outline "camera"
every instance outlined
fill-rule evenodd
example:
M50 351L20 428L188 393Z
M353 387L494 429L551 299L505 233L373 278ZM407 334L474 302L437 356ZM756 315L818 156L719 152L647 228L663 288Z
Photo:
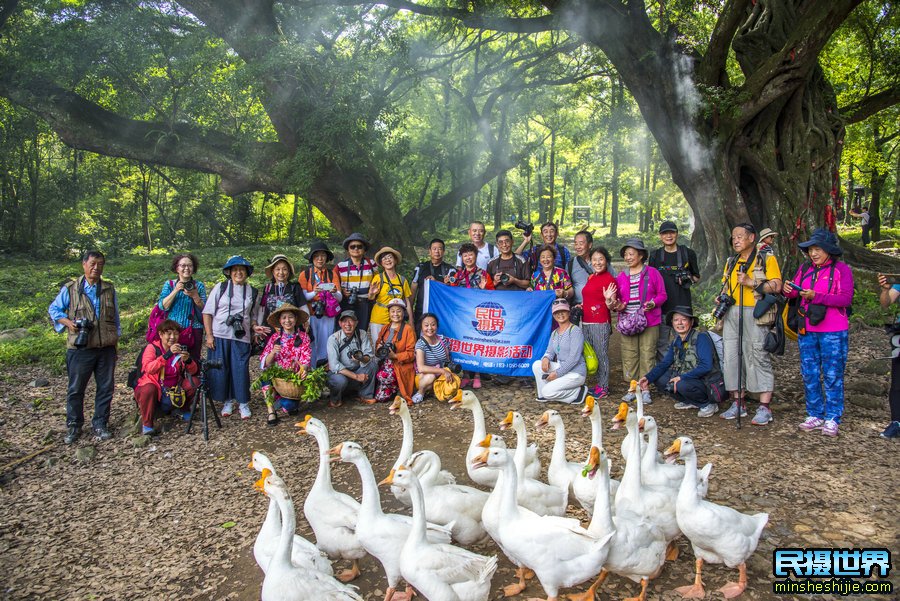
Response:
M450 284L455 284L457 281L457 276L456 278L457 271L455 270L450 270L448 273L447 278L447 282Z
M501 285L505 285L509 283L511 278L510 274L505 273L501 273L499 277L499 282Z
M232 328L234 336L239 339L244 337L246 333L243 323L244 319L242 315L229 315L226 319L226 325Z
M462 366L451 360L446 363L446 368L450 370L454 374L459 374L462 370Z
M684 287L689 287L693 284L693 280L689 271L684 269L678 269L674 271L674 280L677 285Z
M83 348L88 345L90 333L94 327L93 322L86 318L82 318L74 320L74 324L77 330L77 334L73 345L77 348Z
M365 364L370 361L370 356L363 354L362 350L357 350L350 353L351 358L356 361L360 363Z
M523 231L523 236L529 236L533 233L534 227L533 223L526 222L522 220L518 220L514 225L515 228Z
M325 303L321 301L316 301L312 303L313 314L317 318L323 318L325 311Z
M359 288L351 288L348 298L348 303L351 307L356 305L358 301L359 293Z
M473 287L480 287L481 278L480 274L476 273L476 274L472 275L469 281L470 281L470 286Z
M391 352L394 352L396 348L394 344L388 342L379 347L375 352L376 357L380 360L383 360L388 358Z
M212 369L220 369L224 366L222 360L201 359L200 364L202 369L205 371Z
M195 289L196 285L195 281L192 279L185 282L183 282L183 290L186 291L191 291Z
M583 318L584 313L583 306L577 305L572 307L570 311L570 320L573 324L578 325L580 324Z
M735 304L735 300L730 294L722 293L717 298L718 304L714 309L712 313L713 317L717 320L722 319L729 309Z

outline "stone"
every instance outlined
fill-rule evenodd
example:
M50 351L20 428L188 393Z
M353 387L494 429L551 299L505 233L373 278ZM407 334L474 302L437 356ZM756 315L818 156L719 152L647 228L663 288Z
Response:
M45 378L38 378L29 383L29 387L35 388L46 387L50 385L50 381Z
M802 524L798 524L794 526L794 531L798 533L804 533L811 532L812 528L808 526Z
M882 359L874 359L855 366L860 373L880 375L885 375L889 373L891 366L890 361ZM862 384L871 386L871 382L859 382Z
M846 401L853 405L870 409L881 409L885 404L885 399L882 397L878 397L862 394L846 395Z
M58 463L58 458L56 457L50 457L45 460L44 465L45 468L50 468L54 466Z
M895 247L895 241L891 239L883 239L885 240L880 240L872 243L871 245L873 249L891 249Z
M81 447L77 449L75 454L75 458L78 462L86 464L93 460L97 456L97 451L95 446L89 445L90 446Z
M151 437L142 435L132 436L129 440L132 444L134 448L144 448L148 446L151 441Z
M0 342L7 342L19 340L23 339L29 336L29 331L25 328L16 328L0 331Z

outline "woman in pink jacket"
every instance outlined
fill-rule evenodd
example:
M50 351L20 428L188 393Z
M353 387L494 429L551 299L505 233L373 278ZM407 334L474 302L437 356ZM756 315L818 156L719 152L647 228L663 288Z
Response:
M614 296L611 290L608 299L609 308L619 313L616 329L622 334L622 351L623 375L626 382L639 379L653 368L656 362L656 348L661 320L661 307L667 298L662 277L657 269L647 266L646 262L649 254L643 242L637 238L627 239L620 252L627 266L617 277L617 289ZM650 403L649 392L644 392L644 404ZM641 319L641 313L646 320Z
M798 427L805 431L821 430L824 435L837 437L844 407L844 374L848 353L849 310L854 295L854 284L852 272L847 264L837 259L842 253L835 234L823 228L815 230L808 241L797 244L809 258L798 269L793 280L784 284L784 295L790 298L800 297L799 311L801 315L798 336L801 372L805 387L806 407L808 416Z

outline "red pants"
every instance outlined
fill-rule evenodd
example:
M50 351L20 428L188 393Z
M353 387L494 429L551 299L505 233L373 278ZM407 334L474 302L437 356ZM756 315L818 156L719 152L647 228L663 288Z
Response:
M151 384L146 384L136 388L134 394L140 413L143 426L149 427L153 427L153 421L155 410L159 406L161 393L157 387ZM181 408L185 412L190 411L196 389L186 389L186 399L185 406Z

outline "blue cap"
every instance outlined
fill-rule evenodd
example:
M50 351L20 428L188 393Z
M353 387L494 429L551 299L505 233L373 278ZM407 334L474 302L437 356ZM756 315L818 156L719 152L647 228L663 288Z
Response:
M238 255L234 255L228 259L222 269L224 276L230 276L230 269L235 266L242 266L246 267L248 273L248 277L252 275L254 269L252 264L242 256Z

